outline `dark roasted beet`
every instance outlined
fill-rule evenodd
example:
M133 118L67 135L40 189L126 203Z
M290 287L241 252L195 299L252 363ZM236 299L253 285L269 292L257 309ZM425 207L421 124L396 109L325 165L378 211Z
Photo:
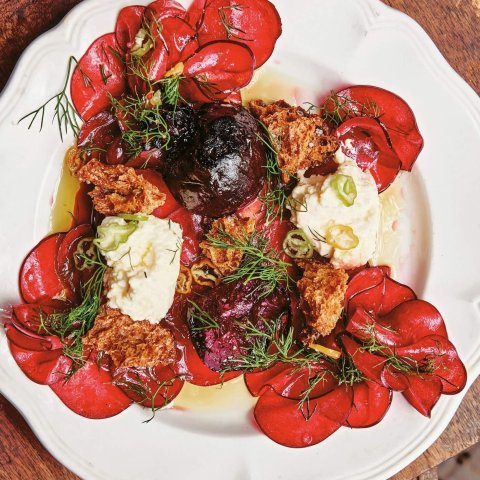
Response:
M265 158L265 151L262 143L258 136L260 133L258 123L244 107L227 104L213 103L204 105L198 112L199 127L195 143L190 153L167 166L166 180L173 194L188 209L196 213L211 217L219 217L231 213L258 193L263 185Z
M168 127L169 138L167 148L164 147L165 141L157 137L143 146L146 151L158 149L162 152L162 160L165 162L171 162L186 151L188 147L192 145L197 128L197 116L192 107L183 103L179 103L175 108L171 107L167 107L162 113L162 117ZM158 118L154 116L147 118L145 128L155 129Z
M265 321L275 321L282 313L287 311L289 305L288 296L284 290L279 288L267 297L259 298L258 291L259 284L256 280L246 284L242 281L222 284L199 297L195 301L199 308L208 314L220 327L207 328L193 313L198 310L193 306L189 309L188 319L192 340L199 355L211 370L219 371L225 369L235 370L237 366L234 360L251 344L252 338L247 336L244 327L248 321L261 331L265 331Z

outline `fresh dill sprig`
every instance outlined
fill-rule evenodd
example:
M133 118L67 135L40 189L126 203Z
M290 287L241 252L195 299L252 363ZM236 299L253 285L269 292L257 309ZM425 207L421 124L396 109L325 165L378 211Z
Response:
M243 6L239 4L229 5L218 8L218 14L220 21L226 32L228 40L232 38L244 41L251 41L253 40L245 37L246 33L244 30L234 26L229 20L227 15L227 11L230 10L243 11Z
M326 377L329 372L328 370L323 370L323 371L316 373L313 378L309 378L308 383L308 387L303 391L300 399L298 403L298 407L305 419L308 420L312 417L316 410L316 406L312 411L310 407L310 398L311 394L318 384L326 381Z
M198 304L190 300L189 301L190 305L193 307L189 313L191 323L193 324L192 329L194 331L200 331L208 329L219 329L220 326L216 320L212 318L210 314L202 309Z
M390 365L397 371L402 373L415 375L420 377L426 374L431 374L435 369L435 363L433 358L426 358L425 361L420 362L410 357L401 357L397 355L395 347L391 347L380 344L376 339L376 328L374 323L369 323L364 327L364 331L368 333L368 340L361 345L360 350L375 354L379 354L384 357L386 364Z
M287 207L292 210L301 211L306 211L306 206L289 195L282 177L287 176L289 179L296 180L294 175L280 168L278 161L278 153L281 148L281 138L275 137L264 123L260 121L259 122L264 131L264 135L258 135L259 140L264 144L266 155L266 163L264 167L266 171L266 189L260 196L265 216L265 220L267 224L278 218L282 221Z
M73 135L78 136L80 128L79 122L80 118L67 93L68 88L73 66L77 65L77 60L72 55L69 60L65 81L61 91L49 99L42 105L35 110L22 117L18 122L19 123L27 119L31 119L27 129L30 129L39 117L40 123L39 131L42 131L47 107L52 101L54 104L54 112L52 124L56 119L61 140L63 141L64 134L68 134L69 129L73 130ZM85 83L89 82L91 84L90 78L82 71L81 72Z
M223 229L219 228L216 236L207 235L207 241L212 247L222 249L232 249L237 250L243 253L243 257L238 269L223 278L223 282L229 283L242 280L246 283L256 280L261 281L255 292L261 298L270 295L279 285L284 284L288 288L291 280L288 273L288 268L292 265L280 259L277 253L268 244L268 239L262 235L255 231L251 234L245 233L237 237L230 234Z
M139 397L139 399L133 401L136 403L151 410L151 417L141 423L150 423L155 417L157 411L163 408L174 399L168 395L168 389L172 386L177 377L161 382L153 393L137 373L135 380L129 381L121 379L114 380L113 384L117 386L131 391L135 395ZM163 404L160 406L155 406L157 399L160 396L163 400ZM165 389L165 393L161 393L163 389Z
M376 119L380 118L381 112L377 103L371 100L368 100L364 103L353 100L345 95L340 95L332 91L320 108L320 113L323 119L334 126L338 126L349 119L357 117L368 117Z
M40 319L40 329L50 335L54 335L58 336L63 344L63 352L65 356L71 359L73 363L71 373L73 373L85 363L83 356L83 347L82 338L92 327L100 307L103 288L103 279L107 266L101 259L97 251L97 258L93 259L85 255L79 255L87 268L94 268L95 270L91 277L85 284L82 289L82 302L77 306L65 312L54 313Z
M156 84L160 86L162 102L168 105L174 107L174 111L180 101L185 102L179 91L179 87L181 80L185 78L183 75L172 75L159 80Z
M120 117L125 127L122 133L122 140L126 145L127 155L131 156L135 156L153 147L165 149L169 149L170 137L169 128L163 116L161 105L150 105L145 97L135 96L129 96L119 100L111 96L110 100L117 117Z

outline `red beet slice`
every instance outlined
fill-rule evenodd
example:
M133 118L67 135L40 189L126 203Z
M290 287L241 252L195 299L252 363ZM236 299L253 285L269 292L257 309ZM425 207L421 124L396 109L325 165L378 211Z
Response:
M403 302L416 299L416 295L410 288L391 279L381 267L365 268L350 280L345 297L345 305L350 316L356 308L360 307L367 311L380 315L384 315L388 313Z
M266 62L273 52L275 44L282 32L282 25L280 17L274 5L266 0L243 0L239 2L232 0L196 0L189 9L190 22L198 25L199 43L203 45L210 42L222 40L230 40L247 45L252 51L255 58L255 68L258 68Z
M163 29L161 35L167 49L169 58L168 59L167 69L169 69L193 55L198 48L198 41L196 36L196 32L186 20L178 17L171 17L163 19L162 23Z
M20 348L11 342L10 349L13 357L19 367L28 378L36 383L44 385L51 385L60 381L64 381L71 367L71 360L64 356L61 349L49 351L34 351Z
M442 391L442 383L439 377L432 375L426 375L421 377L410 375L408 376L409 386L403 393L404 396L411 405L424 416L430 417L433 408L440 398Z
M377 121L368 117L357 117L348 120L341 124L336 130L336 134L340 141L340 147L344 154L356 161L357 165L364 171L368 170L372 175L376 183L379 192L384 191L395 179L401 167L401 162L397 155L389 145L383 129Z
M386 365L382 372L382 378L383 384L392 390L402 392L406 390L409 386L409 381L408 376L404 373L399 371L391 365Z
M110 112L104 111L93 116L84 123L79 133L79 136L77 142L78 147L86 149L89 153L96 158L100 158L104 156L104 152L116 139L120 134L120 129L116 117Z
M93 239L94 234L91 224L84 224L73 228L67 233L61 242L58 249L56 261L56 268L59 275L70 287L75 292L80 293L82 280L87 279L88 272L85 269L84 274L76 268L74 256L79 242L83 239L88 237Z
M41 321L41 316L45 317L55 312L56 308L49 306L45 306L41 304L20 304L12 307L15 320L28 330L36 334L44 334L44 331L40 331Z
M116 165L125 163L126 155L125 151L121 137L116 137L108 147L105 159L106 163L110 165Z
M153 170L138 170L137 173L141 174L144 178L157 187L160 191L166 195L165 202L162 206L158 207L152 214L159 218L167 218L174 212L180 208L182 208L178 202L176 201L165 182L161 174Z
M145 13L145 18L150 21L154 20L163 24L163 20L168 18L175 17L184 18L188 15L186 11L181 4L174 0L158 0L149 4Z
M288 364L278 363L268 369L255 372L249 372L245 374L244 378L246 386L252 396L257 397L263 392L265 388L270 387L274 389L278 380L283 381L288 372L291 368Z
M384 417L390 406L392 398L392 391L374 382L368 381L353 384L353 405L349 416L344 425L354 428L365 428L370 427L380 422Z
M302 398L305 392L310 386L310 382L318 375L322 378L315 386L312 390L309 395L310 400L320 397L330 392L338 386L338 381L335 376L331 373L332 365L326 363L312 365L310 371L307 367L299 370L294 366L288 365L278 364L265 371L245 374L245 382L250 393L254 396L258 396L263 392L265 387L269 387L274 390L277 394L287 398L298 400Z
M213 100L221 100L227 97L231 93L245 86L250 82L253 75L254 65L254 59L251 51L249 48L237 43L228 41L210 43L203 46L191 57L185 62L184 71L184 75L188 78L192 78L205 96Z
M44 351L50 351L62 348L62 343L58 337L54 336L42 336L37 334L26 332L22 332L13 326L7 324L5 327L8 340L11 343L22 349L41 352Z
M76 109L84 120L87 120L96 114L110 108L110 102L109 95L118 98L124 93L126 87L124 62L119 55L120 49L113 32L100 37L94 41L85 54L80 60L72 75L71 84L71 98Z
M381 385L383 384L381 374L386 362L386 358L362 350L361 345L346 335L341 335L339 339L348 355L350 356L356 368L361 372L364 377Z
M120 48L124 51L130 50L134 44L135 37L141 26L143 17L146 7L142 6L128 6L119 11L116 24L115 33L117 42Z
M115 371L114 376L114 384L122 389L125 394L135 402L139 403L148 408L162 408L172 401L180 392L183 386L184 382L177 378L172 368L168 366L159 366L152 368L122 368Z
M47 305L51 305L60 300L74 300L73 293L58 274L56 268L56 259L59 246L65 235L63 234L55 234L45 238L28 254L21 267L19 279L21 293L23 300L27 303L41 303Z
M353 394L351 387L339 386L331 392L317 399L310 400L307 413L305 404L301 410L297 400L292 400L278 395L272 390L268 390L260 396L254 410L254 416L259 427L272 440L287 447L300 448L314 445L322 441L335 432L346 421L352 408Z
M380 115L379 120L381 124L386 131L393 149L401 160L403 170L411 171L414 163L423 147L423 139L418 129L414 114L409 106L402 98L391 92L378 87L368 86L354 86L338 92L338 95L342 96L365 105L373 102L378 106Z
M467 378L466 370L464 365L460 359L456 350L452 343L446 337L437 335L432 335L423 338L416 343L403 347L397 348L394 353L399 357L414 361L421 365L429 363L433 364L433 370L432 375L440 377L442 388L442 393L449 394L455 394L461 391L465 386Z
M198 219L199 217L193 214L184 208L180 208L168 215L169 219L177 223L182 227L183 235L183 244L180 258L182 263L185 265L190 265L198 256L200 252L198 232Z
M127 408L133 401L125 395L120 388L112 384L112 377L109 371L99 368L95 362L89 361L66 381L59 382L49 386L65 405L74 412L86 418L97 419L108 418L118 414Z

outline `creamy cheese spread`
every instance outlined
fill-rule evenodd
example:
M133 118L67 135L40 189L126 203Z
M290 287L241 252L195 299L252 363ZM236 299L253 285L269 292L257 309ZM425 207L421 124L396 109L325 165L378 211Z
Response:
M370 172L363 172L354 161L344 156L341 161L336 173L326 176L313 176L309 178L300 177L300 181L293 191L291 205L292 214L291 220L298 228L302 229L320 255L330 258L332 263L335 267L352 268L366 264L373 256L376 248L378 227L380 219L380 204L376 184ZM351 205L346 205L338 194L338 190L335 186L335 175L342 175L350 178L349 183L353 181L356 191L356 197ZM332 233L345 231L359 243L354 248L346 249L339 248L340 242L331 241Z
M118 309L124 314L128 315L134 320L147 320L153 323L157 323L164 318L173 302L177 280L180 269L180 256L182 245L182 229L177 223L152 216L138 216L143 219L135 222L136 226L112 248L105 250L100 249L106 260L107 265L112 269L109 278L107 295L109 307ZM118 229L117 225L127 225L126 221L119 217L105 217L100 228L108 232L109 228Z

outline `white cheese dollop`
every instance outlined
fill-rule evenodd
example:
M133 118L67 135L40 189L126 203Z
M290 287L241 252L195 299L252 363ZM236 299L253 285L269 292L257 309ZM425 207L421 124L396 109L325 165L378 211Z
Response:
M149 215L147 219L138 221L137 227L124 243L120 243L116 249L111 251L101 251L105 258L108 266L112 268L111 276L109 280L107 295L109 306L120 310L123 314L128 315L134 320L147 320L153 323L157 323L165 317L173 302L178 277L180 269L180 255L183 241L181 226L174 222ZM125 220L119 217L107 217L102 221L102 226L114 224L125 225Z
M345 156L341 161L336 173L326 176L313 176L309 178L300 178L300 182L292 192L291 208L292 212L291 220L298 228L302 229L320 255L330 258L333 265L337 268L352 268L366 264L374 254L377 242L377 235L380 218L380 204L376 184L370 172L363 172L354 161ZM349 250L342 250L322 241L330 227L337 225L350 227L359 241L357 246ZM357 195L352 206L347 206L341 201L332 185L332 181L336 174L350 176L355 184Z

